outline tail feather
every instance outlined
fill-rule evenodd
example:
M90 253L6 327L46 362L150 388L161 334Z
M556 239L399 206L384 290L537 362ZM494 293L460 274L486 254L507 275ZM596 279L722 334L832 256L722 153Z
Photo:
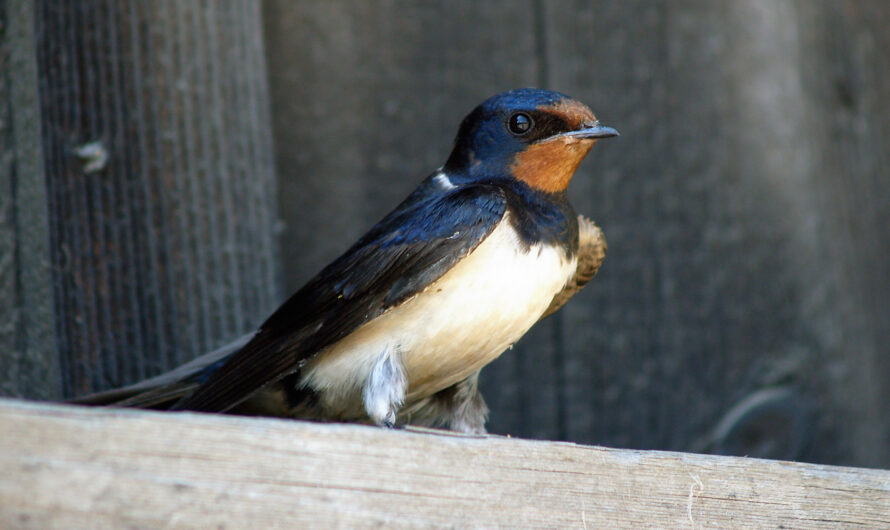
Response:
M68 403L96 406L113 406L143 408L166 409L196 389L205 378L223 362L249 342L254 334L247 334L230 343L165 373L125 387L103 391L67 400Z

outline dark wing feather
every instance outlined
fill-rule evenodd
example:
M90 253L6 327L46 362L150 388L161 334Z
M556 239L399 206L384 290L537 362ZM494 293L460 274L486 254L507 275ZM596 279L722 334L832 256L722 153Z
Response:
M251 341L231 358L190 396L176 405L175 409L221 412L235 406L263 386L299 369L303 362L321 350L343 338L363 324L414 295L439 278L487 237L504 216L507 201L499 188L488 185L462 187L399 207L374 227L344 254L324 269L288 300L265 322Z

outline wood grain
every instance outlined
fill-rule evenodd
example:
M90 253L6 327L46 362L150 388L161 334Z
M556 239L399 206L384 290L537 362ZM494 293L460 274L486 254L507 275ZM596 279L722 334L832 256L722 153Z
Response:
M281 298L274 225L277 221L275 176L259 5L241 0L210 5L137 2L130 4L102 0L84 3L35 2L26 27L33 26L34 42L23 49L35 56L37 78L31 93L38 105L33 118L40 140L41 155L37 160L46 177L22 165L21 170L45 192L37 204L21 203L16 214L22 226L32 226L31 212L45 211L47 258L44 276L51 316L28 315L26 332L44 335L61 376L30 379L15 392L20 396L77 395L139 381L191 359L256 327ZM25 279L39 272L27 261L18 266ZM26 73L17 68L12 78Z
M482 99L507 88L536 85L566 92L588 104L623 136L596 146L574 179L569 194L577 210L595 220L609 237L611 254L594 282L482 372L480 386L491 408L491 432L638 448L726 451L753 442L738 452L840 464L890 468L890 372L885 358L890 337L889 181L890 3L882 0L690 2L548 0L437 3L267 0L231 2L205 6L151 2L0 2L0 72L10 72L0 83L0 223L0 394L45 398L116 386L151 376L255 327L277 303L342 251L445 159L460 118ZM85 173L71 150L100 139L110 154L106 170ZM271 238L280 226L286 291L278 291L278 252ZM788 395L789 399L755 411L741 407L765 395ZM762 436L721 439L721 434L752 432L726 423L740 417ZM277 184L273 181L269 128L274 131Z
M33 2L1 3L0 8L0 72L4 72L0 84L0 198L0 367L0 395L26 396L37 399L57 398L62 395L56 381L60 380L60 365L53 332L53 297L50 273L50 253L46 186L41 131L38 69L34 49L37 38L33 24L35 7Z
M890 523L890 472L741 458L618 449L494 437L471 437L424 430L390 431L369 427L219 416L85 408L0 399L0 522L11 528L81 528L85 527L172 528L397 527L424 528L449 527L682 528L798 528L887 527Z

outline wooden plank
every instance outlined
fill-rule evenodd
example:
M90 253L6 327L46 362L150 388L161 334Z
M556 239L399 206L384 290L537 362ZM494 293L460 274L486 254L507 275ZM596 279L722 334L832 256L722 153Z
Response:
M888 296L890 273L887 260L890 182L886 177L889 64L886 27L890 11L886 2L653 2L638 1L593 3L575 0L545 2L549 85L588 101L603 121L620 129L622 137L594 149L569 189L574 204L602 226L611 245L599 278L565 308L566 396L569 440L681 451L709 445L717 451L744 444L743 454L763 453L827 463L890 467L890 422L884 412L890 393L890 372L886 368ZM737 404L781 385L790 399L744 416L757 435L715 441L719 425Z
M876 467L890 467L890 417L885 413L890 399L890 368L886 362L890 337L890 243L890 181L887 177L890 164L890 83L890 34L885 30L890 24L890 4L877 0L858 2L800 2L799 9L801 41L810 54L799 70L811 111L802 127L811 141L814 172L809 180L793 190L810 200L810 214L819 213L810 234L819 252L810 264L807 280L816 287L826 283L813 298L821 302L809 317L830 354L824 362L843 372L830 388L831 416L853 462Z
M469 437L429 431L389 431L371 427L191 414L175 414L51 405L3 399L0 404L0 518L6 528L126 527L130 528L287 527L507 527L626 528L665 527L884 528L890 525L890 471L835 467L753 459L617 449L494 437Z
M40 124L46 179L39 183L47 198L40 205L48 208L52 266L40 271L52 285L56 329L44 334L54 346L53 359L61 359L63 395L71 396L134 382L170 368L256 327L280 299L278 262L274 226L277 222L275 181L259 4L245 0L209 4L99 1L89 2L34 2L30 20L15 27L35 27L39 91L33 86L31 97L40 97L35 123ZM32 326L53 324L51 318L29 322ZM33 267L24 263L21 274L37 274Z
M53 328L53 295L51 281L49 218L41 130L37 51L38 36L34 32L34 2L0 2L0 129L0 367L0 395L12 395L46 399L61 396L60 363Z

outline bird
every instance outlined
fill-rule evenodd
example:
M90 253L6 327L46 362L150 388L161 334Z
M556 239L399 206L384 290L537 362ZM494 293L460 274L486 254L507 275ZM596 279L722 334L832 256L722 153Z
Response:
M409 424L483 434L489 411L479 390L479 371L507 350L537 322L557 310L593 278L603 261L607 247L602 230L586 217L577 214L568 201L567 188L580 163L598 140L618 136L618 130L601 124L588 106L560 92L524 87L501 93L484 100L461 121L452 151L443 165L425 178L413 192L347 250L308 281L265 320L255 332L162 376L115 391L108 391L74 401L86 404L108 404L185 411L262 415L371 424L391 428Z

